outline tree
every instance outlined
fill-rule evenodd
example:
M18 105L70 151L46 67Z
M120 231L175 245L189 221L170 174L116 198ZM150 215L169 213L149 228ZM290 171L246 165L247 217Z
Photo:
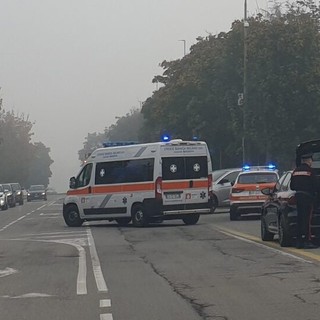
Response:
M50 154L50 148L46 147L43 143L37 142L32 146L33 152L33 158L31 164L30 163L28 174L29 172L28 179L26 185L28 186L36 184L41 184L47 187L49 183L49 178L53 175L50 169L50 165L54 162L50 157L49 152Z
M123 117L116 117L117 120L116 123L107 128L105 128L104 133L89 133L85 139L84 145L83 149L79 150L79 159L82 163L96 148L102 147L104 142L111 141L139 141L140 131L143 124L143 116L139 109L133 109Z
M319 31L319 10L311 0L307 0L286 5L284 14L276 1L272 11L249 18L247 78L246 122L246 151L249 162L261 165L274 158L285 169L292 164L295 146L302 141L319 137L320 133L319 123L320 91L319 73L320 69L319 50L320 44ZM198 39L198 43L193 46L189 54L180 60L162 62L163 76L156 76L153 81L164 84L148 98L142 109L145 120L142 132L145 138L153 139L162 127L172 132L173 136L181 138L190 138L194 133L208 143L212 154L214 167L240 166L241 162L241 145L243 113L237 104L238 93L243 92L243 48L244 42L243 21L236 20L228 33L222 33Z
M50 166L53 162L49 155L50 149L45 147L40 141L34 144L30 141L33 135L32 130L32 124L28 117L21 115L17 115L12 111L1 110L0 115L0 135L1 139L0 148L0 166L3 170L0 170L0 182L19 182L22 186L26 186L31 183L34 177L41 184L48 185L49 179L51 176Z

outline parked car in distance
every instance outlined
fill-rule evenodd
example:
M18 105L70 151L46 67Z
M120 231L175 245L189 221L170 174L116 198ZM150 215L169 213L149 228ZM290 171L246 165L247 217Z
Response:
M4 193L4 189L2 185L0 185L0 206L1 210L7 210L8 208L7 197L5 191Z
M237 177L242 170L242 168L228 168L226 169L214 170L212 173L212 191L213 197L212 204L213 202L212 208L213 213L217 207L225 207L230 205L230 200L229 198L231 189Z
M14 194L16 203L19 203L19 205L23 205L24 201L23 195L23 191L19 183L10 183L10 184L12 188L12 190Z
M2 184L3 188L7 198L7 202L9 207L15 207L16 205L15 195L10 184L8 183L4 184Z
M295 191L290 189L290 184L292 173L292 171L286 171L281 177L276 184L274 188L265 188L260 191L268 197L261 210L261 239L264 241L272 241L275 235L278 235L280 246L285 247L295 245L297 216L297 209L296 204ZM312 166L319 181L318 185L320 189L320 139L305 142L298 145L296 149L296 164L298 167L301 163L301 156L309 153L313 153L313 161ZM311 233L318 242L320 238L320 195L319 191L316 199L315 199L313 212L310 225Z
M44 185L31 185L29 189L27 191L27 201L29 202L33 200L47 200L47 198L46 189Z

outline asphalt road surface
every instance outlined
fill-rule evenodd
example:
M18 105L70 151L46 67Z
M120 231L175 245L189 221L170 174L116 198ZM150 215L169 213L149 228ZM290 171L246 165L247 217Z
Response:
M260 242L260 217L246 217L239 221L230 221L227 210L218 210L215 214L201 217L197 225L189 226L178 220L152 225L146 228L120 227L114 222L85 223L81 228L67 228L62 217L62 201L60 196L50 196L47 201L35 201L0 212L0 320L74 320L172 320L226 319L231 320L268 320L272 319L287 320L320 320L320 249L310 250L298 250L294 248L281 248L277 242Z

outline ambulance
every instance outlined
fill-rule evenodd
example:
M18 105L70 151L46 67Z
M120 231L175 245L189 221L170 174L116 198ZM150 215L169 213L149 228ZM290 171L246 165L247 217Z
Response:
M147 226L151 222L161 222L165 220L179 219L188 225L196 224L201 214L210 214L212 205L212 169L211 158L206 143L202 141L185 141L179 139L166 142L160 142L119 146L114 146L96 149L88 158L76 177L70 178L70 188L64 200L63 207L63 216L66 224L71 227L81 226L83 222L99 220L115 221L122 226L131 223L137 227Z

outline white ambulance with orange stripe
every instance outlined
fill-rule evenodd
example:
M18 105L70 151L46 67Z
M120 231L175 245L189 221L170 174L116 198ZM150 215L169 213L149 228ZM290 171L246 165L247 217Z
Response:
M185 224L197 224L200 214L209 214L212 206L211 202L212 168L210 155L206 143L201 141L183 141L179 139L166 142L161 142L101 148L95 150L88 158L77 176L70 179L70 188L64 200L63 209L63 214L66 224L72 227L81 226L84 221L105 220L111 221L115 220L119 225L125 225L131 222L136 226L145 226L150 222L158 222L163 220L182 219Z

